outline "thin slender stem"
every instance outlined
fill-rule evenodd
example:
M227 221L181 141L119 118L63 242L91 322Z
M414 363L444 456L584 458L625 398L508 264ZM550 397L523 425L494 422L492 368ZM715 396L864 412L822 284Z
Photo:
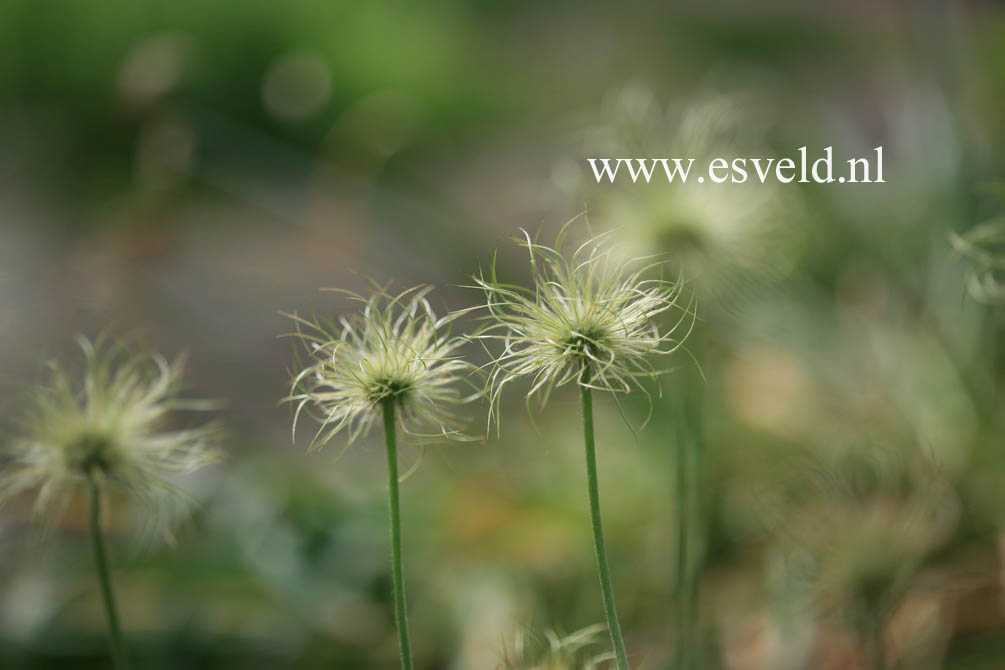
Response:
M695 390L687 395L687 437L688 453L687 478L691 484L687 486L689 527L688 586L688 646L690 667L702 667L704 663L699 614L701 577L706 559L707 543L707 523L705 493L706 487L702 486L705 470L705 458L706 446L702 416L703 408L703 386L696 379L691 383Z
M617 662L618 670L628 670L629 666L623 637L615 605L602 526L599 498L593 419L592 390L587 386L590 381L590 370L585 368L580 386L582 403L588 489L593 535L600 582L606 618Z
M89 476L88 480L90 508L90 531L94 554L95 564L98 575L107 621L110 646L115 668L119 670L127 670L128 664L119 623L116 604L112 587L103 538L100 526L100 490L94 478Z
M687 480L688 458L688 434L685 425L686 411L679 411L675 420L676 490L677 536L676 594L677 664L678 670L686 670L690 667L689 649L690 645L689 578L688 552L689 546L689 513Z
M886 666L882 608L877 603L873 602L866 613L866 622L865 641L872 670L885 670Z
M401 663L403 670L413 670L407 623L407 616L405 599L401 543L399 492L394 399L388 398L383 401L383 413L387 453L389 485L389 502L392 554L392 576L396 627L398 634Z

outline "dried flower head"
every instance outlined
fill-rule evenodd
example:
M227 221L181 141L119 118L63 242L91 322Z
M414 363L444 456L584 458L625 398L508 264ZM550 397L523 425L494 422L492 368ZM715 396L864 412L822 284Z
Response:
M664 373L652 364L652 355L668 355L681 346L695 320L693 295L683 304L683 283L645 276L648 271L657 269L659 263L646 264L620 258L609 241L610 232L591 237L567 256L562 250L568 223L558 236L554 248L534 242L526 232L516 241L529 251L535 286L530 289L498 282L494 265L489 278L475 277L477 285L484 291L490 324L477 339L501 341L503 349L494 359L489 381L491 405L496 416L501 389L510 382L525 375L533 378L527 401L537 393L544 404L553 388L572 382L598 390L614 392L645 391L640 381ZM668 328L660 329L659 316L670 311Z
M91 342L83 337L78 340L84 354L83 376L79 384L55 361L49 364L49 379L36 390L33 406L26 417L24 436L6 448L7 463L0 478L0 500L8 499L24 491L39 488L35 512L40 518L57 518L74 490L93 480L102 491L118 491L139 500L149 513L146 521L169 537L169 524L192 500L166 478L187 473L218 460L220 453L212 445L214 426L168 430L163 424L167 415L174 410L205 410L211 407L206 401L184 400L178 397L183 368L181 359L171 364L161 356L135 353L122 343Z
M394 296L379 288L368 298L344 290L340 292L363 305L363 311L337 320L307 320L295 315L288 315L298 325L295 335L304 344L309 363L295 375L287 401L296 403L293 424L294 439L299 416L304 409L318 421L319 427L311 442L312 449L323 446L342 430L347 431L349 445L381 419L381 404L387 400L393 400L399 422L406 434L421 439L440 437L471 440L461 432L455 411L458 406L477 397L479 393L464 394L462 390L473 367L456 354L466 340L450 335L450 327L460 312L437 318L426 297L433 287L417 286Z

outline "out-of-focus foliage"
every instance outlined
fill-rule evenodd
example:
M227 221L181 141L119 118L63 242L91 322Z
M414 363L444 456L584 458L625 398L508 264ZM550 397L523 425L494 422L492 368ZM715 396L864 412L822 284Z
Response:
M289 371L295 358L282 310L341 317L357 307L320 286L366 292L369 277L398 286L437 284L430 306L438 315L475 306L478 292L459 287L492 264L513 284L530 284L526 253L504 242L522 227L548 240L579 211L640 255L662 254L688 278L698 300L697 321L686 346L667 359L674 372L650 388L656 415L635 437L650 407L644 393L596 403L601 492L615 591L634 668L671 667L689 630L693 667L769 670L867 666L996 670L1005 664L1002 563L1005 552L1005 335L998 260L1001 206L981 185L1002 182L1005 141L1005 12L989 3L725 4L466 2L435 3L39 2L0 0L0 424L13 437L19 398L37 382L41 361L73 352L72 335L140 331L157 351L189 354L187 383L201 397L226 398L227 462L184 480L202 505L171 547L134 548L122 506L109 509L109 543L127 641L137 668L385 668L397 661L386 545L383 450L366 438L339 460L290 444ZM402 469L423 462L402 485L405 566L416 665L423 668L581 667L607 650L603 644L579 645L603 616L593 562L575 393L557 389L547 411L529 418L518 381L499 407L505 430L480 444L402 445ZM106 668L102 615L87 544L85 507L77 497L43 543L30 521L31 495L0 510L0 668ZM804 144L813 155L833 145L836 161L884 147L886 184L597 185L584 158L606 156L792 156ZM678 575L678 445L684 442L692 506L683 565L695 583ZM482 366L488 355L473 345L463 353Z

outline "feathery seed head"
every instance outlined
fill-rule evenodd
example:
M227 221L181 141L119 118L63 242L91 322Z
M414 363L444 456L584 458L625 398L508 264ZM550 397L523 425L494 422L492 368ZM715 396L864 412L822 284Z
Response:
M613 666L614 656L611 652L596 653L594 648L608 628L602 624L595 624L561 637L554 630L548 629L541 635L530 629L522 629L518 631L513 644L515 656L512 660L507 656L503 662L502 670L596 670Z
M471 439L461 433L455 413L457 406L478 396L477 392L466 395L461 391L473 367L456 354L466 340L450 335L449 328L460 312L437 318L426 297L433 287L418 286L394 296L379 288L368 298L346 291L338 291L364 306L361 312L337 320L307 320L295 315L289 315L297 325L296 337L304 344L308 359L307 365L295 375L287 401L296 403L293 424L294 439L299 416L305 409L320 424L311 444L312 448L322 446L340 432L347 431L349 444L366 434L380 418L382 403L391 401L404 431L414 438L434 438Z
M534 279L533 289L499 283L493 266L490 276L474 278L485 295L490 324L477 339L502 342L502 352L495 355L489 380L492 411L496 416L501 389L511 381L528 375L533 380L528 399L539 393L543 404L555 387L571 382L603 391L628 392L635 388L645 391L640 379L656 377L665 372L652 366L651 355L672 353L682 344L695 320L693 295L682 305L683 283L645 276L660 263L645 264L619 257L608 233L592 237L568 255L562 250L568 223L552 247L532 241L526 230L517 242L529 251ZM671 311L669 328L661 329L658 317Z
M687 99L664 105L648 86L634 84L608 93L602 112L579 132L578 155L617 157L649 156L657 146L661 156L677 157L682 168L690 170L688 179L678 172L671 183L653 187L643 178L633 181L622 166L614 183L597 179L585 161L556 173L565 176L556 183L567 199L588 200L604 221L617 221L627 242L642 253L663 252L673 267L692 280L688 284L717 308L729 309L748 299L751 287L777 284L793 271L805 245L804 208L799 194L779 184L757 180L753 163L743 162L751 177L740 183L718 185L708 179L698 184L698 173L719 156L771 156L767 141L772 103L752 91L730 87L723 93L717 85L701 89ZM661 167L655 167L654 180L666 179Z
M83 376L79 384L56 363L50 363L49 381L36 390L33 406L26 417L24 435L5 449L7 464L0 478L0 501L38 487L39 491L34 513L41 518L57 516L75 489L93 479L103 490L117 490L140 500L151 514L148 521L170 539L168 524L191 500L165 478L190 472L219 459L219 452L212 446L214 430L212 426L174 430L163 428L164 417L174 410L208 410L207 402L183 400L178 397L183 369L182 360L170 363L160 356L137 354L121 343L92 342L79 338L85 361Z
M1005 304L1005 215L979 225L962 235L950 232L950 241L957 252L972 264L968 276L968 289L971 295L976 301L986 304Z

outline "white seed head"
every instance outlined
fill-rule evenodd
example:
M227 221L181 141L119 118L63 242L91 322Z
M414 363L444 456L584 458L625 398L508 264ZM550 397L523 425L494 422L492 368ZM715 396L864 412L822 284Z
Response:
M209 410L210 403L179 398L183 361L170 363L161 356L138 354L122 343L91 342L79 337L85 363L80 383L55 362L49 364L49 378L36 389L34 401L25 418L25 433L5 449L7 462L0 477L0 500L8 499L25 491L38 489L35 515L44 520L56 519L74 491L92 479L104 492L117 491L140 501L148 511L147 523L170 539L169 525L192 500L166 478L191 472L220 458L220 452L212 445L216 429L209 425L193 428L170 429L164 426L167 415L176 410Z
M572 382L594 389L613 392L646 391L641 382L666 372L655 367L651 359L655 355L669 355L681 346L695 320L693 295L683 302L683 283L645 276L661 264L621 259L609 241L610 233L592 237L568 255L562 251L566 225L553 248L533 241L527 233L516 241L529 251L534 279L533 289L499 283L494 266L489 277L475 277L476 283L484 292L490 325L477 338L486 343L501 343L502 351L494 354L489 378L491 414L498 418L498 404L502 388L515 379L528 376L532 379L527 401L538 393L543 404L554 388ZM670 322L661 329L661 319Z
M473 393L462 392L474 367L458 356L458 351L465 343L465 339L450 335L450 326L460 313L437 317L426 298L432 287L418 286L393 296L380 288L367 298L345 291L339 291L363 306L361 312L336 320L307 320L295 315L289 315L297 325L296 337L304 344L308 362L293 378L291 394L285 399L296 404L293 422L294 439L300 414L306 410L320 425L311 442L311 448L320 448L343 430L347 433L349 444L367 433L382 416L382 406L385 401L394 402L396 418L406 434L417 440L439 438L470 439L462 433L456 413L456 407L480 395L472 384Z

